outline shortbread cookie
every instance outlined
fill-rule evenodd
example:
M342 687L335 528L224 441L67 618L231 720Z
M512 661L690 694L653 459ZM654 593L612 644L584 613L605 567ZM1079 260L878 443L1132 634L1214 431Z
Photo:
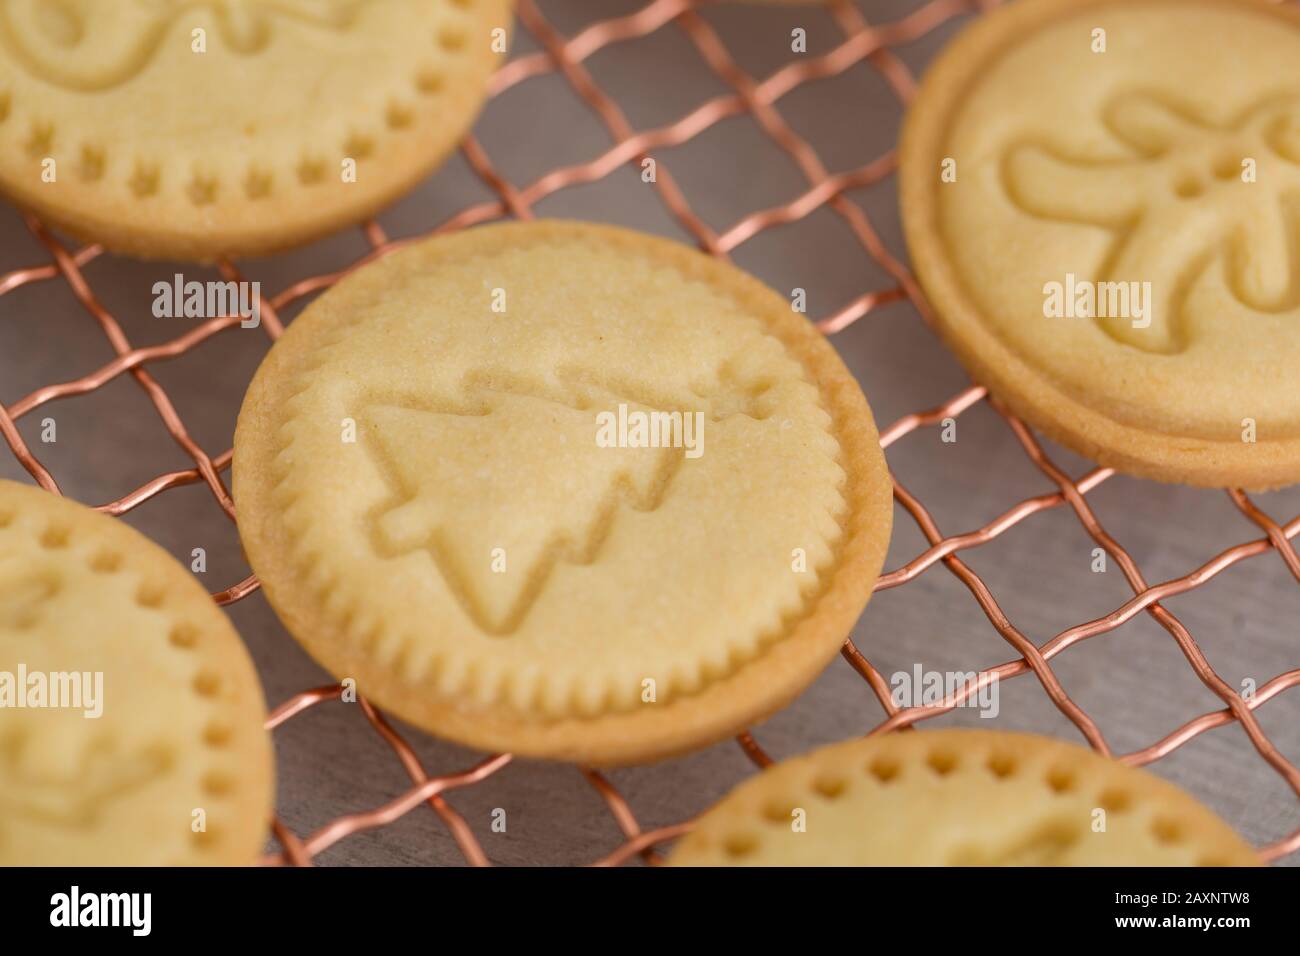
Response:
M272 349L247 394L235 439L234 493L245 552L284 624L333 675L356 678L359 693L432 733L478 748L604 764L649 760L713 742L786 704L832 659L867 601L888 541L892 511L890 482L867 403L832 348L784 298L732 267L678 244L622 229L566 221L491 226L425 241L357 271L311 305Z
M1151 774L1101 757L1084 748L1045 737L1015 733L969 730L936 730L892 734L838 743L778 764L741 784L706 814L676 846L669 861L676 865L1250 866L1260 862L1252 849L1222 820L1183 791Z
M945 338L978 380L1028 422L1084 455L1132 474L1199 485L1268 488L1300 480L1300 97L1300 10L1243 0L1021 0L978 19L932 65L904 126L900 159L901 208L911 256Z
M253 863L264 842L272 806L272 753L261 690L251 661L234 629L191 573L127 524L35 488L0 480L0 865L240 865Z
M416 184L441 162L472 122L485 97L487 80L506 41L511 16L509 0L267 0L263 2L182 2L178 0L11 0L0 5L0 190L54 225L124 253L153 257L210 259L220 255L261 255L366 219Z

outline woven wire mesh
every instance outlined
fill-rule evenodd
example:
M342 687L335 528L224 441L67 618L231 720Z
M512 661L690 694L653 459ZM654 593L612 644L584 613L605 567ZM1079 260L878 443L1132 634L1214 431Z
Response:
M1255 536L1206 559L1186 575L1152 584L1131 555L1100 523L1086 496L1112 477L1111 469L1093 468L1077 479L1067 475L1028 428L975 384L935 407L904 416L881 430L884 448L985 404L1002 418L1024 455L1048 482L1046 492L1019 501L975 531L945 536L929 509L893 474L895 501L913 520L927 544L916 556L880 576L876 590L900 588L942 567L964 585L989 623L1010 647L1010 660L978 671L977 680L932 706L899 707L884 675L850 639L841 653L887 715L870 733L911 727L958 707L988 683L1031 677L1093 749L1134 766L1150 765L1218 726L1237 723L1255 751L1300 798L1300 770L1283 756L1261 727L1255 711L1300 684L1300 668L1280 672L1243 697L1215 670L1187 629L1162 602L1201 587L1230 567L1272 553L1300 583L1300 558L1292 541L1300 532L1300 514L1284 522L1271 518L1239 489L1226 492L1233 506L1259 530ZM885 246L867 213L845 193L886 181L895 171L892 150L845 171L830 172L812 145L783 116L779 101L798 88L863 65L875 71L903 106L915 92L915 76L892 48L918 40L955 18L994 5L973 0L929 0L901 18L875 24L847 0L835 0L826 8L841 36L824 54L798 56L760 81L742 69L715 28L697 12L698 0L655 0L627 15L598 20L566 36L529 0L518 0L518 27L534 38L537 50L511 59L491 80L490 98L543 76L560 76L608 131L610 146L587 161L555 168L523 185L508 181L473 134L460 146L464 159L495 197L469 206L422 234L391 240L375 221L360 227L370 251L349 269L425 236L504 218L531 218L539 201L568 189L604 179L629 164L639 171L655 151L683 145L731 117L751 117L763 135L788 155L806 180L806 190L792 199L753 211L719 232L698 216L665 162L657 160L653 188L671 215L706 252L725 258L758 234L827 209L848 227L865 258L890 278L883 287L869 288L815 321L819 329L832 336L891 302L909 301L922 322L929 322L925 300L899 255ZM24 439L15 423L55 401L90 394L124 377L135 381L192 467L159 475L97 509L118 517L175 488L201 483L231 522L236 514L226 483L232 451L213 454L194 439L149 366L196 350L241 323L240 316L215 317L160 345L136 348L85 278L84 268L104 253L96 244L71 249L29 215L25 224L49 253L50 261L0 274L0 297L38 283L64 282L111 345L115 358L79 378L44 386L0 409L0 433L22 467L44 488L58 493L58 481ZM1191 715L1176 729L1137 751L1115 754L1093 719L1067 692L1052 667L1057 657L1146 614L1173 639L1198 680L1222 702L1222 708ZM987 584L963 558L1045 511L1064 508L1123 574L1132 595L1108 614L1065 629L1042 644L1034 644L1007 616ZM263 862L303 865L341 840L389 823L425 804L434 810L470 865L490 862L474 830L447 800L454 791L484 782L511 761L509 754L493 755L457 773L430 775L407 740L364 698L359 707L380 739L394 751L411 784L385 804L338 818L303 836L276 819L271 827L280 849ZM586 63L595 53L662 31L679 32L726 90L665 125L635 130L616 101L599 87ZM598 770L577 768L602 799L625 839L597 863L657 862L662 846L690 828L690 820L643 831L627 799ZM306 276L262 300L262 325L268 346L284 330L280 314L336 283L346 271ZM273 730L319 704L340 698L339 685L300 692L273 710L267 724ZM1266 862L1300 851L1300 828L1259 849ZM222 606L239 602L259 587L251 575L213 595ZM748 731L736 741L757 768L772 760ZM248 279L234 263L221 261L218 269L227 280Z

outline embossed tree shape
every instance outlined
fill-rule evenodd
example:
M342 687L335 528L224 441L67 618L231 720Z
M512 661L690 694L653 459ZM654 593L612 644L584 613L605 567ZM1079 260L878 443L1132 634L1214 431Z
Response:
M322 28L345 29L364 0L133 0L129 3L110 3L103 0L0 0L0 40L29 72L59 86L91 93L127 82L149 65L178 19L199 9L210 9L221 44L241 54L257 53L271 39L274 19L283 18Z
M518 630L558 564L592 564L621 511L652 512L659 508L680 467L687 467L683 448L603 447L596 442L596 413L624 403L635 409L693 413L633 382L622 383L616 393L591 383L598 377L571 370L558 376L564 387L555 388L501 371L467 376L462 397L395 395L365 403L356 416L372 443L393 498L373 513L373 538L378 554L394 558L420 549L428 552L466 615L485 635L506 636ZM714 385L693 396L710 429L725 430L738 415L758 421L767 418L768 382L743 379L731 365L721 367ZM510 573L490 573L488 558L498 546L508 555ZM512 464L522 448L536 453L525 482ZM600 495L574 494L574 479L580 474ZM485 507L468 511L453 502L478 498Z
M1247 308L1264 313L1284 311L1300 304L1300 93L1271 94L1255 101L1225 125L1214 125L1165 95L1133 91L1113 98L1104 108L1103 121L1110 133L1134 154L1131 158L1099 160L1072 155L1040 141L1020 141L1005 152L1001 175L1008 195L1021 210L1040 218L1105 227L1115 235L1093 281L1150 283L1149 322L1136 325L1129 316L1097 316L1100 327L1118 341L1149 352L1176 353L1188 347L1184 308L1189 292L1207 268L1222 261L1229 291Z

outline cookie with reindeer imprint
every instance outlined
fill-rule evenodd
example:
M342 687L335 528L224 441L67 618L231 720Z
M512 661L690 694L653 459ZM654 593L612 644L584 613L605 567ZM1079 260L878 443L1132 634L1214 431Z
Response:
M1250 0L1021 0L973 22L933 63L906 120L900 148L900 202L909 250L943 336L979 381L1016 413L1061 443L1102 464L1141 476L1205 486L1276 487L1300 480L1300 71L1300 11Z
M947 729L888 734L833 744L773 766L738 786L698 820L691 832L674 847L669 864L685 866L1251 866L1261 863L1255 851L1220 818L1184 791L1150 773L1132 768L1078 746L1038 735L991 731Z
M241 538L264 591L290 632L335 676L355 679L358 692L429 732L481 749L600 764L643 762L712 743L787 704L833 659L866 603L883 560L893 518L891 485L867 401L831 346L783 297L729 265L671 241L586 222L535 222L482 227L409 246L352 274L311 304L269 352L245 399L236 431L233 486Z
M266 837L273 799L273 756L262 690L248 653L229 621L190 571L127 524L35 487L0 480L0 866L90 866L245 865L254 863Z
M208 260L224 255L263 254L303 242L369 217L411 188L439 164L469 126L485 98L488 78L507 42L512 10L506 0L0 0L0 192L55 226L123 253L146 257Z

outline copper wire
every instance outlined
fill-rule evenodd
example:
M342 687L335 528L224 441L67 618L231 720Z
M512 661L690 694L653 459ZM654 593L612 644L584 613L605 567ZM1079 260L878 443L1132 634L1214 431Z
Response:
M828 208L847 224L866 257L890 276L889 286L867 290L815 322L824 333L833 335L889 304L905 300L928 323L930 312L911 272L883 243L864 210L846 194L882 182L895 171L892 151L847 171L829 172L810 143L796 133L779 112L781 98L800 87L865 64L879 74L902 105L911 100L917 80L892 48L914 42L957 16L994 6L990 0L930 0L899 20L872 25L848 0L835 0L827 9L844 38L825 54L801 57L759 81L743 72L694 0L654 0L631 14L596 22L567 38L554 28L531 0L519 0L518 19L541 49L506 63L490 81L490 97L548 73L560 75L607 129L612 145L586 162L555 168L520 188L501 175L476 137L468 136L460 147L467 163L497 198L464 208L427 233L445 232L505 217L530 218L537 202L563 189L594 181L695 138L728 118L747 115L795 164L808 183L802 193L716 230L697 215L663 161L656 161L655 189L668 210L704 250L723 258L760 233ZM1300 558L1293 540L1300 534L1300 516L1280 524L1238 489L1227 493L1237 510L1265 535L1224 550L1184 576L1149 585L1131 556L1102 525L1085 497L1113 475L1098 467L1073 480L1052 462L1031 432L975 384L936 407L904 416L880 433L883 448L983 403L1004 419L1023 450L1048 482L1048 490L1017 503L980 528L945 537L927 508L894 476L895 498L927 538L924 551L880 577L876 590L902 587L942 564L963 583L1014 655L934 706L901 708L892 701L886 679L851 640L845 643L843 657L874 694L886 715L868 733L906 729L949 711L990 683L1030 673L1090 746L1109 755L1110 749L1094 721L1070 696L1052 670L1051 660L1078 644L1115 631L1143 612L1164 627L1198 677L1225 705L1199 715L1145 748L1117 757L1128 765L1148 766L1216 727L1239 723L1256 751L1300 797L1300 771L1277 750L1260 726L1254 711L1300 685L1300 668L1276 675L1245 700L1217 674L1187 629L1162 602L1200 587L1228 568L1272 551L1300 583ZM40 282L63 280L112 346L114 359L78 378L42 387L0 409L0 434L22 467L43 487L58 493L57 481L24 441L16 423L49 403L91 394L122 376L131 376L153 405L168 435L193 465L160 475L98 508L121 516L173 488L202 482L225 515L235 517L224 479L232 452L210 455L193 440L166 392L148 371L151 366L193 351L240 324L237 316L214 317L163 344L136 349L85 279L83 268L104 254L97 244L69 250L34 217L26 216L27 226L48 252L52 261L0 274L0 296ZM1038 646L1010 622L986 584L962 559L1037 514L1065 506L1121 570L1133 596L1102 618L1074 625ZM451 835L467 863L484 866L490 860L468 821L450 805L451 791L480 784L511 762L509 754L494 755L463 771L430 775L408 743L368 701L358 700L364 718L393 751L412 785L386 804L330 821L304 839L276 818L271 829L280 849L263 862L304 866L337 842L390 823L425 803ZM616 102L598 84L585 62L602 49L665 29L681 30L713 73L730 89L662 127L635 131ZM605 775L588 767L578 770L604 801L625 840L595 865L660 861L655 849L687 832L691 820L644 832L627 801ZM261 325L269 344L281 335L283 310L330 287L350 271L423 237L390 238L376 222L360 227L370 251L342 270L300 279L262 302ZM341 699L340 685L305 690L274 709L266 721L271 731L319 704ZM1300 851L1300 826L1259 851L1266 862ZM258 588L252 575L213 595L220 604L237 603ZM750 731L736 737L741 749L759 769L772 761ZM243 279L238 267L224 259L217 266L227 280Z

